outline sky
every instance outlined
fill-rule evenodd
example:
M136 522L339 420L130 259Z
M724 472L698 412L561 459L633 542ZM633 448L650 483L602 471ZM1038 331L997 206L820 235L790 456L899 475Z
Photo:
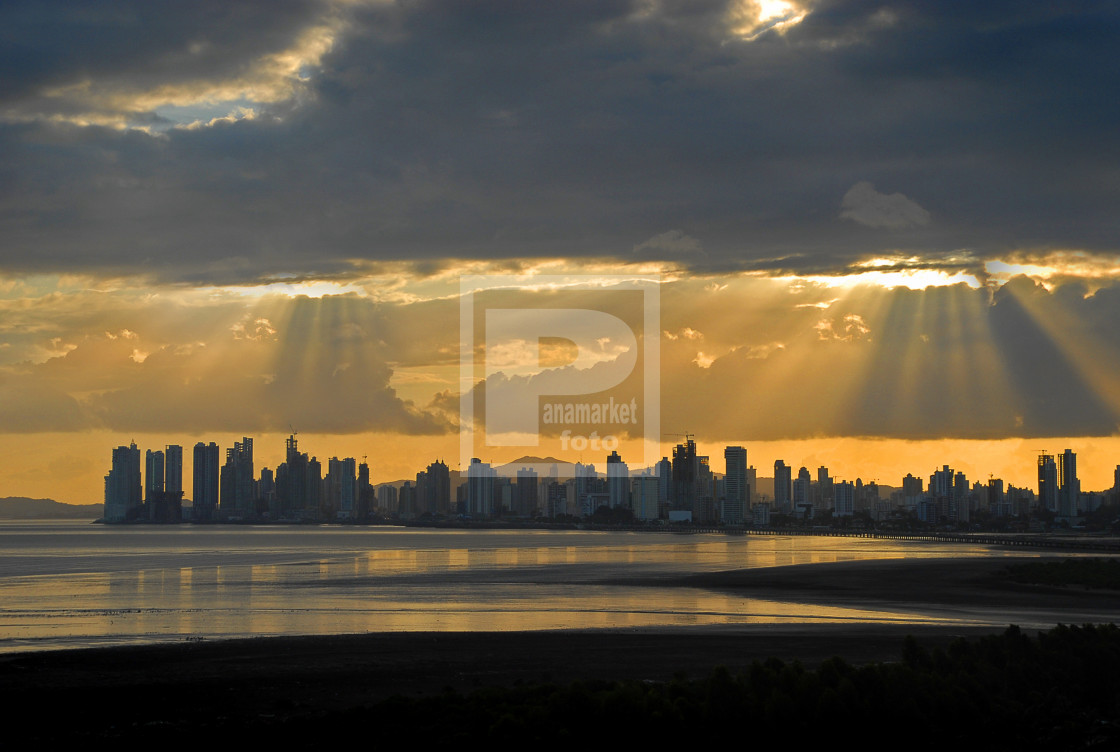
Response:
M720 470L724 444L742 444L764 476L776 459L891 485L948 464L976 479L1031 485L1036 452L1074 449L1084 489L1110 488L1120 457L1120 89L1120 9L1111 3L626 0L554 2L294 0L88 3L9 0L0 14L0 495L46 496L75 503L100 502L112 447L135 440L142 449L255 437L258 466L276 467L289 431L314 455L367 457L374 482L410 477L432 460L458 452L460 278L466 274L632 275L659 278L661 426L666 433L691 433Z

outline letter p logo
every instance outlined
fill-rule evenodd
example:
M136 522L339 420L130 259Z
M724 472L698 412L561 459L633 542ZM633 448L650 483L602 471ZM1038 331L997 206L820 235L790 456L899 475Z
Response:
M461 278L460 318L461 466L468 467L473 456L506 463L529 455L561 459L570 446L583 446L583 442L561 441L561 436L621 436L632 461L654 463L659 446L659 279L627 276L493 276ZM555 467L550 461L534 468L544 477ZM556 347L557 340L570 346Z

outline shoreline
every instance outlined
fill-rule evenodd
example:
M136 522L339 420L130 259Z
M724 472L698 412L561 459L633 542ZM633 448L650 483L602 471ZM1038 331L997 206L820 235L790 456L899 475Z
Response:
M738 624L546 631L405 632L261 637L66 649L0 655L0 698L15 718L39 718L42 708L65 707L74 727L87 737L126 735L155 725L167 728L225 728L233 724L284 721L312 722L352 709L367 708L396 696L417 699L463 696L480 690L603 681L670 682L678 678L702 679L720 665L736 675L772 658L813 668L837 655L850 665L899 662L910 635L926 650L946 649L958 638L974 639L1004 632L1011 623L1030 623L1011 617L1000 627L981 625L863 622ZM729 571L647 580L648 587L699 588L810 604L861 605L897 610L935 606L949 610L982 608L993 613L1049 615L1058 623L1077 624L1120 620L1120 593L1014 583L1001 577L1000 570L1022 559L1015 557L945 559L934 557L836 562Z

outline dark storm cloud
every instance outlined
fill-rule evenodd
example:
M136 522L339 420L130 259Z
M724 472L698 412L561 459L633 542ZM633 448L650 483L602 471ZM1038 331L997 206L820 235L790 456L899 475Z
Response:
M734 35L725 3L479 3L434 1L328 10L338 25L333 48L291 101L260 102L258 118L154 135L39 121L0 125L0 267L10 270L73 269L138 272L185 281L253 280L284 273L345 275L352 260L614 256L633 261L653 238L685 238L703 253L680 254L681 263L714 271L744 269L837 271L864 257L900 250L932 264L949 263L967 248L980 260L1015 249L1075 248L1115 254L1117 122L1120 69L1111 64L1120 15L1110 3L1062 5L818 2L785 35L769 32L749 41ZM171 83L236 76L261 56L289 48L302 30L322 22L327 5L191 5L180 11L145 5L110 19L30 4L7 11L21 47L4 60L5 100L25 108L50 88L85 79L135 91ZM876 214L874 195L895 202Z
M76 85L89 81L120 87L151 87L232 75L244 69L259 56L285 49L323 8L323 3L312 0L267 0L235 3L204 0L153 3L142 0L106 3L76 3L71 0L7 0L0 9L0 109L12 106L27 98L36 98L46 90ZM65 111L65 99L55 103Z

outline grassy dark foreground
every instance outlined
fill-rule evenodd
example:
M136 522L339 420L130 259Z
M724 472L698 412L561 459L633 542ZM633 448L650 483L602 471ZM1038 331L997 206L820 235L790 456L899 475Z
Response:
M452 688L424 697L391 696L366 703L345 691L311 713L296 713L301 697L323 690L293 682L269 712L239 712L238 707L271 691L268 686L156 682L142 699L109 682L96 692L60 680L45 690L21 692L18 680L8 682L2 696L6 721L0 746L16 749L49 748L52 742L107 742L115 748L195 748L221 740L222 746L272 744L326 747L357 739L364 748L398 748L402 744L486 740L490 745L556 748L588 743L621 745L711 742L798 745L848 740L860 747L943 748L947 743L992 749L1112 749L1120 747L1120 632L1115 625L1062 626L1032 637L1012 626L1000 635L956 640L931 649L912 637L906 638L897 661L853 665L835 656L812 668L775 658L756 660L735 672L719 666L703 678L594 680L488 687L468 692ZM151 708L174 708L172 723ZM147 703L142 719L135 713L140 702ZM231 676L245 671L230 663Z

